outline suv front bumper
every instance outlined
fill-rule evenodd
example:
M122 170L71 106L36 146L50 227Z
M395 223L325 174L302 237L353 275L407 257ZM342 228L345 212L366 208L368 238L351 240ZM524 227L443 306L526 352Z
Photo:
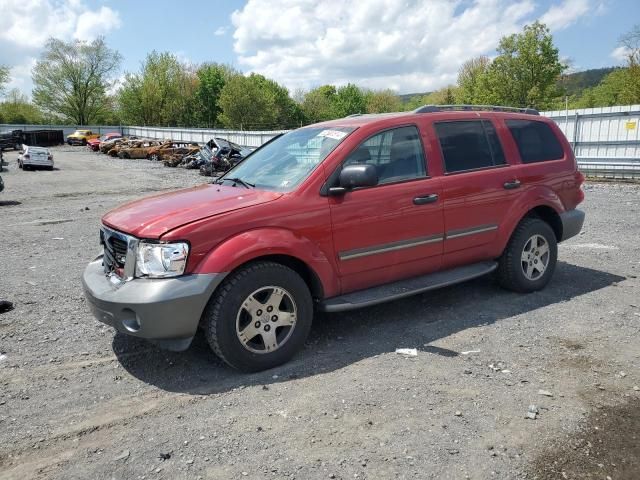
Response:
M93 315L100 321L115 328L119 332L147 339L166 349L178 351L188 348L197 330L200 319L206 305L213 292L223 279L226 274L192 274L173 278L157 279L140 278L114 285L104 273L101 256L88 265L84 272L82 280L85 295Z

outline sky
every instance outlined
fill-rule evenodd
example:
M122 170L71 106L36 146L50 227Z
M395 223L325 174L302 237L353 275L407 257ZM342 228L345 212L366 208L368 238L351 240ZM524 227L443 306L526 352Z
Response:
M495 49L502 36L520 31L524 25L539 19L549 26L562 58L570 61L571 69L575 71L623 64L623 53L617 39L640 21L640 0L367 0L356 2L341 0L186 0L179 1L81 0L0 0L0 63L11 68L10 88L17 88L29 95L32 87L31 70L49 37L71 40L91 40L103 34L109 46L124 55L120 78L127 72L137 72L147 53L153 50L172 52L182 60L191 63L214 62L230 64L245 73L256 72L274 79L293 91L312 88L326 83L341 85L351 82L367 88L390 88L401 94L431 91L455 82L458 69L466 60L481 55L495 55Z

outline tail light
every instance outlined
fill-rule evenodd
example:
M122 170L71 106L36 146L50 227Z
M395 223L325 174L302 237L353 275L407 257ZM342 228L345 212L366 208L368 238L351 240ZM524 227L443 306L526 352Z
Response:
M51 161L53 161L53 155L51 154L48 155L48 160Z

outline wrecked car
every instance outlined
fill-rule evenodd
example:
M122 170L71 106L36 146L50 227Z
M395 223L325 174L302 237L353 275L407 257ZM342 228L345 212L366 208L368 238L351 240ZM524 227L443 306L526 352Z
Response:
M11 148L15 150L20 150L22 145L24 136L22 130L12 130L10 131L6 131L0 132L0 150L3 150Z
M247 156L253 151L251 148L241 146L222 138L217 137L211 140L206 144L213 150L213 154L207 162L204 162L197 167L190 168L200 168L200 175L211 176L216 172L225 172L234 166Z
M147 158L151 160L158 161L170 156L178 156L183 157L186 155L191 155L196 153L200 148L198 144L193 142L180 142L168 141L154 148L149 149L146 159Z
M87 147L93 151L99 151L102 143L112 140L122 138L122 134L115 132L111 132L97 138L93 138L87 141Z
M67 141L68 145L87 145L88 141L94 138L100 137L99 133L95 133L90 130L78 129L74 133L67 136Z

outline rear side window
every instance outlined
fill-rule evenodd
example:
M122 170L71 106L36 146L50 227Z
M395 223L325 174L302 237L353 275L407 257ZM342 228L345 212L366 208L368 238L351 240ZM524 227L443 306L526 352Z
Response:
M466 120L460 121L437 122L434 125L441 148L444 160L445 172L451 173L484 168L506 164L502 147L495 129L491 122L484 120Z
M540 121L520 120L507 120L506 124L510 131L516 143L523 163L531 163L555 160L560 159L564 157L564 151L558 139L548 124Z

